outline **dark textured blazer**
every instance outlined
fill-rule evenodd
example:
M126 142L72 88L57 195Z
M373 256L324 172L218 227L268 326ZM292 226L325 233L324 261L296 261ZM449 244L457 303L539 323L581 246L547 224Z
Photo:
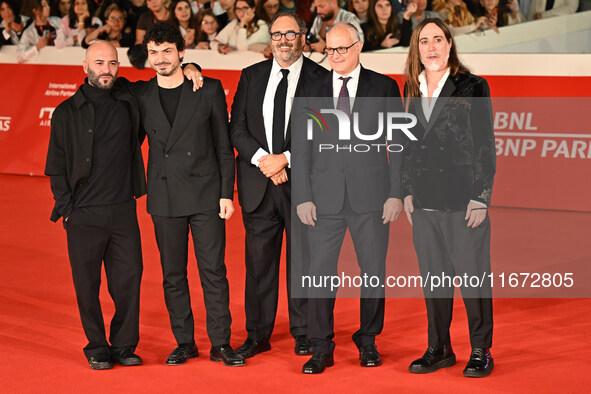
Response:
M350 207L357 213L364 213L382 210L384 202L389 198L401 198L400 181L400 167L401 157L399 153L388 154L386 148L376 149L364 153L332 150L319 151L320 144L344 145L371 144L388 144L399 143L400 135L395 132L391 141L386 140L386 125L381 140L367 141L358 139L352 131L350 141L338 141L338 125L332 122L337 118L332 115L324 115L329 130L314 132L312 141L298 137L292 154L293 198L296 205L310 201L315 203L318 214L336 214L342 210L346 192ZM361 124L367 127L365 134L378 130L378 112L403 112L398 85L393 79L362 67L352 112L360 113ZM332 92L332 71L324 79L322 86L323 97L329 97L325 107L334 108L334 99L340 92ZM365 101L360 98L371 98L372 101Z
M239 202L245 212L252 212L259 206L263 198L269 180L251 161L252 157L260 147L270 153L265 133L263 114L263 102L272 67L272 59L255 64L242 70L240 79L232 106L230 129L231 142L238 153L237 161L238 187ZM314 96L318 94L319 83L329 71L304 56L302 67L295 94L296 97ZM284 150L291 150L291 141L292 133L290 121L284 142Z
M413 195L416 207L449 211L464 210L471 199L490 205L496 165L496 158L492 111L489 88L485 79L468 73L464 74L459 73L455 76L449 76L437 100L429 121L425 119L420 101L417 97L411 99L409 111L417 116L418 124L412 131L420 140L416 142L409 142L404 150L402 182L404 196Z
M196 92L192 92L192 82L185 79L182 86L180 101L172 127L170 125L160 102L157 79L155 77L147 82L139 82L132 85L140 107L142 125L149 141L149 155L147 173L148 190L147 205L148 212L153 215L175 217L190 215L211 210L219 210L219 198L233 199L235 178L234 156L228 135L228 119L225 95L220 80L205 78L203 87Z

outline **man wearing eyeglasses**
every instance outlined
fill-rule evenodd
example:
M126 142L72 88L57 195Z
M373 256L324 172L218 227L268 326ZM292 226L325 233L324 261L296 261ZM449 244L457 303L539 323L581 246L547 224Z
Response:
M399 153L389 153L386 149L366 151L319 151L320 145L345 146L346 142L375 144L391 142L382 136L367 142L352 134L349 141L342 141L330 122L337 117L327 117L329 123L325 132L315 134L311 142L302 144L299 137L293 142L297 148L294 160L298 162L294 169L294 200L300 220L308 226L308 238L310 250L310 277L338 277L338 260L345 233L349 228L362 276L379 277L383 283L390 222L397 220L402 211L399 170L401 159ZM328 33L325 51L333 70L324 80L322 91L324 97L336 98L328 101L329 105L353 120L353 112L360 118L366 117L372 120L366 130L378 130L374 114L389 112L403 112L397 83L390 78L366 69L360 65L359 56L363 46L356 27L346 22L336 23ZM308 334L312 340L313 356L303 367L302 372L309 374L321 373L334 363L334 308L337 289L310 289ZM352 337L359 350L360 365L364 367L377 367L382 363L374 338L381 333L384 321L384 288L361 287L360 328Z
M290 149L291 144L290 113L293 97L316 95L313 89L318 89L318 82L328 73L325 69L301 55L306 31L305 23L293 13L279 12L271 21L269 29L273 58L243 69L232 107L230 130L231 141L238 153L238 192L246 232L245 247L246 280L245 295L246 329L249 336L237 350L245 359L271 349L270 339L274 326L278 301L279 271L284 230L286 237L286 262L290 331L295 340L295 354L300 355L310 354L310 342L307 335L307 300L300 298L292 298L291 281L292 262L290 254L293 239L300 240L299 234L292 234L291 212Z

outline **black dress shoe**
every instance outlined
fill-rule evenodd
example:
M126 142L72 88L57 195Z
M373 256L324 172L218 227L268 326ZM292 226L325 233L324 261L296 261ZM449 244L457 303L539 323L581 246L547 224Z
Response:
M271 345L268 341L262 342L258 342L251 338L247 338L243 344L240 347L236 349L236 353L237 353L245 359L252 357L259 353L265 352L271 349Z
M489 376L494 366L494 362L489 349L485 348L473 348L472 351L469 362L463 372L463 376L477 378Z
M310 360L303 365L302 372L306 374L318 374L323 372L326 367L330 367L334 365L334 361L333 354L318 353L314 353Z
M142 359L138 355L134 354L131 348L123 348L112 353L111 358L113 362L116 362L123 366L133 366L142 364Z
M111 358L109 354L105 352L94 356L88 357L88 361L91 369L96 370L104 370L113 368L113 364Z
M376 367L381 365L382 363L380 355L375 344L371 344L363 346L359 349L359 354L360 362L361 366L366 367Z
M424 374L433 372L441 368L450 367L454 365L456 361L456 358L451 347L452 346L444 345L443 346L433 347L430 346L422 357L412 362L408 369L411 373Z
M313 354L312 349L312 344L309 338L305 335L300 335L295 338L295 346L294 350L296 355L309 355Z
M181 344L175 349L171 353L166 361L166 365L180 365L185 364L188 359L198 357L198 349L195 343L184 343L186 344Z
M233 350L229 344L227 344L217 347L212 347L210 353L210 360L218 362L222 360L225 366L242 366L246 365L244 358Z

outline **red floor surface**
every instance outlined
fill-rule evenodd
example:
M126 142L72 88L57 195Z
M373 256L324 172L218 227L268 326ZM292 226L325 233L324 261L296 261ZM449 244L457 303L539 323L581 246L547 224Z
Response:
M189 260L190 283L196 324L196 339L201 356L183 366L171 367L162 364L175 345L163 300L159 262L151 221L145 212L145 197L138 205L143 244L144 260L141 306L141 339L137 352L145 361L141 367L117 367L108 371L90 371L81 349L86 343L79 320L66 250L65 234L61 225L48 221L52 205L48 178L0 175L0 243L1 285L0 302L0 391L5 392L263 392L270 391L293 392L384 392L393 390L411 392L589 392L591 375L588 371L591 339L591 301L587 299L498 299L494 301L495 324L493 353L496 368L487 379L464 379L462 372L470 352L465 312L461 301L457 302L451 334L458 361L455 366L429 375L412 375L407 369L410 362L424 352L426 344L426 316L423 299L387 299L385 331L376 340L384 362L378 369L359 367L357 351L350 338L358 324L358 300L338 299L335 313L336 337L335 366L318 376L302 375L300 370L307 357L294 356L287 318L285 286L281 289L279 313L270 351L248 360L247 367L229 368L208 360L209 345L205 331L204 307L194 257ZM507 209L496 208L491 213L493 227L492 250L493 260L511 264L530 262L530 267L560 266L564 261L590 265L591 214ZM233 338L232 345L238 347L245 338L243 302L244 295L243 228L238 210L228 224L227 261L230 285ZM416 265L408 224L402 219L390 228L396 243L394 255L400 264ZM114 312L104 284L101 295L107 323Z

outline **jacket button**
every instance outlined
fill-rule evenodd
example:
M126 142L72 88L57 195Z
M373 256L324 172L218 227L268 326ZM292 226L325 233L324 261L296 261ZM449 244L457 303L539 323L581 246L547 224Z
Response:
M442 173L444 172L444 169L439 169L439 172Z
M167 178L168 177L164 176L160 178L163 180L166 180Z
M152 133L156 133L156 130L152 130Z
M188 151L187 156L191 156L192 155L190 151L189 153Z
M427 146L425 145L421 145L421 149L424 149L422 150L427 149Z
M88 131L89 133L93 133L91 132L94 130L90 129Z
M164 154L164 157L167 158L170 156L168 154Z
M86 158L86 162L90 162L91 161L90 158Z
M440 151L444 151L445 150L444 147L440 147L440 149L439 147Z

